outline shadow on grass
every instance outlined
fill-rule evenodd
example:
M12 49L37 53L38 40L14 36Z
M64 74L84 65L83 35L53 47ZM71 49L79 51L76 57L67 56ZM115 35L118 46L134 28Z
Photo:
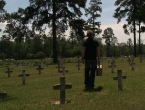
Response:
M11 100L17 100L19 98L15 98L13 97L9 96L5 98L0 98L0 103L5 102L7 102Z
M91 89L85 89L82 91L87 92L101 92L103 88L102 86L98 86L97 88Z

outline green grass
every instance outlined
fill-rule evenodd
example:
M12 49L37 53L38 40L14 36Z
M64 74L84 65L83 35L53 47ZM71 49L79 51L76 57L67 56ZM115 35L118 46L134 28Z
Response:
M139 62L139 58L135 58L135 69L133 72L127 61L127 58L122 61L119 58L114 61L116 61L115 73L111 73L111 69L107 67L110 65L105 59L102 63L103 67L103 76L96 76L95 85L96 91L84 91L84 65L81 66L81 70L77 70L76 64L72 63L66 63L65 66L68 71L69 71L66 75L66 83L72 83L72 89L66 90L66 102L70 102L63 105L55 105L51 103L58 100L59 100L59 90L53 90L53 85L59 83L59 78L61 74L57 72L57 68L54 68L58 65L50 65L42 70L42 74L39 74L37 70L36 71L36 66L31 67L27 66L24 67L25 71L31 75L26 78L26 85L22 85L22 78L17 76L21 73L20 67L14 66L10 79L5 72L6 70L5 66L0 68L0 92L7 92L9 96L5 99L0 99L0 110L145 110L145 72L144 68L145 66L145 62L141 63ZM127 76L127 79L123 79L123 91L118 91L117 85L117 81L113 80L113 76L117 76L117 69L122 69L122 74Z

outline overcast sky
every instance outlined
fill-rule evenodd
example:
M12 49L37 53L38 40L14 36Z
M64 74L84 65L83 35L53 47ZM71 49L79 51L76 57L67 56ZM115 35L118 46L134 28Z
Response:
M102 9L101 18L97 18L99 19L97 21L101 22L101 27L100 27L102 30L102 34L101 32L100 37L102 36L103 32L106 28L111 27L113 29L114 33L117 38L119 43L124 42L126 43L129 38L131 38L133 42L133 36L132 34L129 36L125 34L124 34L122 26L124 26L122 25L126 23L126 22L122 20L118 25L117 23L117 19L113 18L114 10L117 8L114 5L114 4L116 0L101 0L102 2L102 6L101 4ZM18 7L24 8L28 6L29 4L29 0L5 0L7 3L5 7L5 9L9 12L14 12L18 10ZM0 23L0 29L2 29L3 30L5 26L5 24ZM144 40L145 38L142 34L142 39ZM1 31L0 35L0 37L2 33ZM88 6L88 1L87 4L86 6ZM137 36L138 38L138 33ZM91 0L87 0L89 1Z

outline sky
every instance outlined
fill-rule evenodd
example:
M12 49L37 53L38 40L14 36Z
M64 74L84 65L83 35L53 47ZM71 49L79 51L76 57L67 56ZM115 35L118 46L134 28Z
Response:
M122 20L118 25L117 23L117 19L113 18L113 15L115 11L114 10L118 7L114 6L114 4L116 0L101 0L102 4L103 5L99 5L103 8L102 9L101 17L96 20L98 23L98 21L102 23L101 24L100 28L102 29L102 34L101 32L100 37L102 37L103 31L109 27L111 27L112 28L115 35L116 38L117 36L118 42L119 43L123 42L126 43L129 38L131 38L133 42L133 34L128 35L124 34L123 27L122 29L123 24L127 23L124 21L126 20ZM15 12L17 11L19 7L24 8L28 6L29 6L29 0L5 0L7 4L6 5L4 8L9 12ZM0 23L0 29L4 30L5 26L6 23ZM89 1L91 0L87 0L87 4L86 7L90 6L89 5ZM145 38L142 34L142 39L145 40ZM2 32L0 32L0 37L2 34ZM138 33L137 36L138 38ZM86 18L85 16L84 18ZM68 32L67 33L68 35Z

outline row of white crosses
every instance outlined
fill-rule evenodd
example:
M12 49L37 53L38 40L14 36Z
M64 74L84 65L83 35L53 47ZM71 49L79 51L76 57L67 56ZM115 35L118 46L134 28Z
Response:
M8 74L8 77L10 77L10 74L14 71L11 70L9 66L8 65L7 71L4 72Z
M114 67L116 67L115 63L116 63L113 57L112 60L112 61L110 66L107 66L111 68L111 73L114 73Z
M39 65L40 63L41 67L47 66L48 68L48 63L46 62L40 62ZM23 67L24 69L23 63L19 63L18 68L20 68L22 70ZM28 65L30 67L34 66L34 63L33 62L29 62ZM13 71L14 64L12 63L10 63L10 67Z
M17 76L22 77L22 84L25 85L26 84L26 80L25 82L26 78L27 77L31 75L29 74L27 74L23 68L23 71L21 66L22 74L21 74ZM39 74L41 74L41 72L42 68L43 69L41 65L38 65L38 68L35 69L39 71Z
M114 73L114 67L116 67L114 58L112 58L112 62L111 59L108 60L110 63L111 60L111 64L110 66L107 66L111 68L111 73ZM134 56L130 57L130 55L127 61L129 62L129 66L130 64L132 68L133 71L134 69L134 64L135 66L134 60Z
M129 62L129 65L131 65L133 71L134 69L134 64L135 66L134 60L134 56L132 55L131 57L129 56L127 61ZM111 72L114 73L114 67L116 67L114 60L114 58L113 58L110 66L109 67L111 68ZM111 60L112 59L108 59L108 64ZM123 59L123 57L119 58L122 59Z
M80 56L78 56L77 59L74 59L74 63L78 68L79 71L81 66L82 66L80 60Z
M28 74L24 71L26 70L22 70L23 69L23 66L20 64L19 68L23 71L22 72L22 74L18 75L18 77L22 77L22 84L25 85L26 83L26 77L31 75L29 74ZM5 92L0 92L0 99L3 99L7 97L7 93ZM10 74L14 71L12 71L10 66L8 66L7 71L4 72L8 74L8 77L10 77ZM44 69L40 66L42 65L38 65L38 69L37 67L36 70L39 70L39 74L41 74L41 70Z
M115 76L114 75L113 80L118 80L118 91L119 91L123 90L122 81L122 79L126 79L126 76L122 76L122 70L120 69L118 70L117 71L117 76ZM110 67L111 69L111 73L114 73L114 67L116 67L115 63L116 63L114 59L115 58L112 58L111 65L107 67ZM110 60L109 61L110 63Z
M134 56L132 55L131 59L129 55L127 62L128 60L129 64L130 65L131 65L133 71L134 69L134 64L135 66L134 60Z
M140 63L142 63L143 57L143 55L140 55L139 57Z
M80 69L81 64L80 60L80 56L78 56L77 59L77 65L76 65L78 68L79 71Z
M53 87L54 90L60 90L60 102L54 104L64 104L65 102L65 89L71 89L72 88L72 84L68 83L66 85L65 80L65 75L64 77L65 73L65 67L62 67L63 72L62 70L63 73L61 77L60 78L60 84L55 84ZM122 83L122 79L126 79L126 76L122 76L122 70L118 70L118 73L116 77L113 77L114 80L118 80L118 91L119 91L123 90ZM114 61L113 59L112 64L116 62Z
M118 80L118 91L123 90L122 83L122 79L126 79L126 76L122 76L122 70L118 70L117 73L117 77L113 77L114 80ZM134 60L134 56L132 55L131 57L129 56L127 61L130 63L128 64L132 66L132 70L134 70L134 64L135 66ZM140 62L141 64L143 59L141 55L140 57Z
M20 63L19 67L22 72L23 73L17 76L22 77L22 82L24 82L23 84L25 84L25 82L24 79L25 81L25 76L29 76L29 74L26 74L24 69L22 68L24 68L21 63ZM8 77L10 77L12 72L13 72L13 70L12 66L8 66L7 71L4 72L8 74ZM38 65L38 68L35 69L39 71L39 74L41 74L41 72L42 68L43 69L41 65Z
M120 60L123 61L124 57L123 55L122 57L121 55Z
M118 80L118 91L119 91L123 90L122 81L122 79L126 79L126 76L122 76L122 70L120 69L118 70L117 71L117 76L115 76L114 75L113 80ZM115 63L116 63L114 59L115 58L112 58L112 62L110 58L108 61L110 62L111 61L111 65L107 67L110 67L111 69L111 73L114 73L114 67L116 67Z

